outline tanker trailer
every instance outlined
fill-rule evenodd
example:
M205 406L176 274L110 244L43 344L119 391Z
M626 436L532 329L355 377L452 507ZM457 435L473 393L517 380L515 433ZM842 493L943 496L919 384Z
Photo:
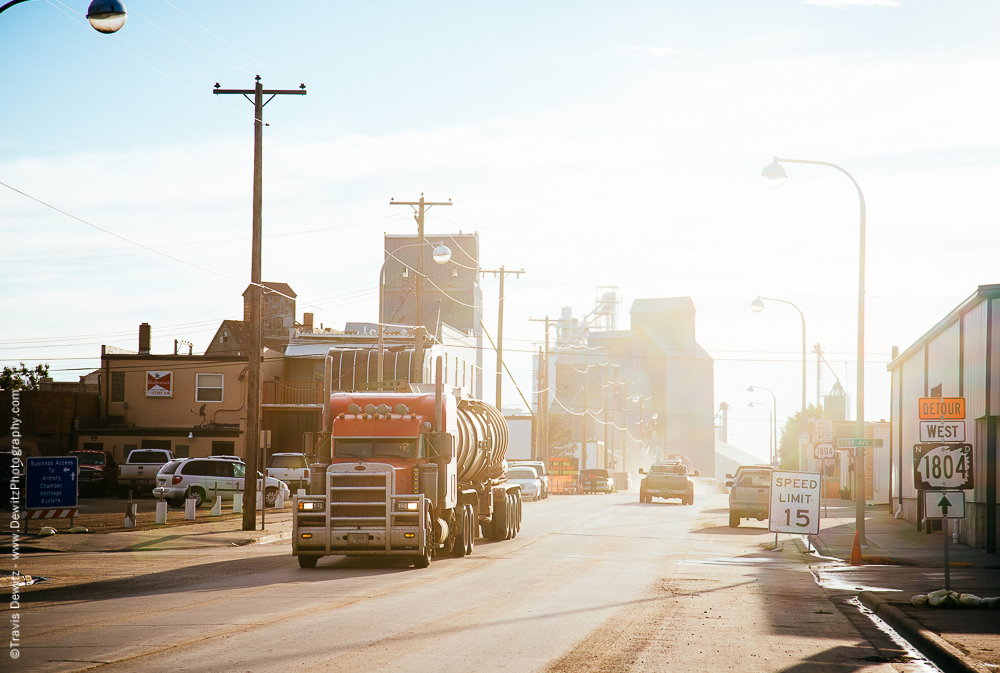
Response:
M461 557L472 553L478 533L494 541L516 537L521 517L520 486L506 482L507 426L498 409L482 401L465 399L442 388L439 358L435 392L329 393L324 425L330 437L330 463L325 476L325 488L320 495L294 496L293 505L292 551L302 568L313 568L321 557L328 555L407 557L418 568L428 567L434 555Z

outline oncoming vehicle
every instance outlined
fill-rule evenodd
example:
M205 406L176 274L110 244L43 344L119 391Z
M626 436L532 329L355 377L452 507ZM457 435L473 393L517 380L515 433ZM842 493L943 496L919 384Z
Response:
M117 466L111 453L101 450L84 449L71 451L68 455L78 457L78 483L80 492L100 496L108 492L113 492L117 485L118 473Z
M288 484L289 488L294 490L303 489L308 489L310 481L310 473L306 456L301 453L274 453L268 461L265 475L276 478Z
M665 461L654 463L650 468L648 474L641 469L639 473L647 475L642 479L640 486L640 503L651 503L654 496L666 499L675 498L680 499L682 505L691 505L694 501L694 484L688 475L688 467L686 463L679 461ZM693 476L698 476L697 470Z
M153 495L160 500L166 500L172 507L180 507L185 499L190 497L196 501L196 507L212 501L215 495L222 496L223 500L231 500L237 497L243 492L246 466L241 462L216 457L173 459L162 467L156 477L156 486L153 490ZM274 506L280 493L283 500L291 497L288 487L282 481L272 478L261 478L265 480L264 488L266 505Z
M615 491L614 484L606 469L584 469L579 471L579 481L585 493L594 493L598 492L607 493L611 493Z
M543 486L540 478L534 467L523 464L511 466L508 470L507 475L507 483L518 484L521 488L522 498L532 500L538 500L542 498Z
M741 518L754 518L760 521L766 520L769 516L771 475L775 468L765 465L739 466L734 477L727 474L727 486L731 487L729 498L729 526L734 528L739 526Z
M542 487L541 499L547 498L549 494L549 478L547 469L544 461L522 460L509 461L510 467L523 465L533 467L538 474Z

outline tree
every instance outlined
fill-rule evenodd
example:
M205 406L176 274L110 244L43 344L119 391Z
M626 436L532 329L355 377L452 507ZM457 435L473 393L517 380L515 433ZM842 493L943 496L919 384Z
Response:
M549 458L567 457L571 457L575 454L577 447L573 440L573 428L567 421L564 415L556 413L550 413L548 419L548 436Z
M794 471L799 469L799 432L811 430L813 420L826 418L823 408L815 405L808 405L806 411L806 422L804 426L800 422L801 410L788 418L782 430L780 445L780 469Z
M19 368L9 366L5 366L0 374L0 390L27 390L31 391L38 390L42 379L47 378L49 374L49 365L38 364L32 369L28 369L22 361Z

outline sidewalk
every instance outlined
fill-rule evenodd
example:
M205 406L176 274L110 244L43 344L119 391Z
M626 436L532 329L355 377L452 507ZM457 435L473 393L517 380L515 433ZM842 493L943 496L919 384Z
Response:
M930 534L918 531L915 523L895 518L887 505L866 508L865 526L869 547L862 550L865 565L851 568L838 567L836 574L842 585L860 590L860 601L896 630L945 671L1000 671L1000 610L963 608L952 610L911 606L910 597L944 588L944 540L940 531ZM1000 596L1000 557L949 540L950 590L982 597ZM821 534L812 538L820 555L850 561L855 531L855 503L831 499L828 504L828 516L822 520Z
M266 531L259 530L260 512L257 513L257 531L242 531L242 516L225 513L217 518L209 515L209 508L200 508L194 521L183 520L183 511L171 510L166 525L139 520L137 529L119 529L109 532L69 533L68 521L55 523L56 535L38 536L39 523L33 521L31 533L19 535L20 553L69 552L75 553L153 551L202 548L212 546L238 546L267 543L291 537L291 506L287 505L283 510L268 509L265 516ZM13 539L9 533L0 536L0 552L9 556ZM80 516L75 523L86 527L88 523L86 516Z

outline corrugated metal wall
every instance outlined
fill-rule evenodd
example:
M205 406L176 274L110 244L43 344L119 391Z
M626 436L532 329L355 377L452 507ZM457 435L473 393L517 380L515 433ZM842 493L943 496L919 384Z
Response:
M973 420L985 414L985 370L986 348L986 322L987 304L983 301L966 313L964 317L964 395L966 399L967 419L966 424L967 438L971 441L975 440Z
M917 400L925 395L924 378L924 364L923 349L902 364L903 401L901 419L903 455L903 498L916 498L917 494L913 486L912 451L913 445L919 442L919 424Z
M938 385L942 386L942 397L955 397L959 395L961 373L959 368L960 350L960 323L956 321L927 344L928 391Z

